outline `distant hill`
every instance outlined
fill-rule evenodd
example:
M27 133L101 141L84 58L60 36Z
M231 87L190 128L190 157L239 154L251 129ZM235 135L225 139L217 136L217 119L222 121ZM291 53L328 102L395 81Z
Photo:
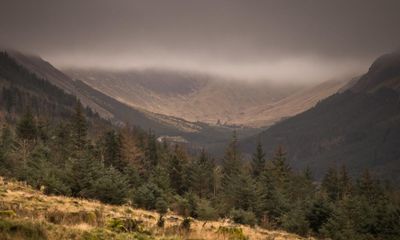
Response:
M323 172L329 167L345 164L353 175L357 175L366 168L372 169L376 174L400 183L400 122L400 51L379 57L372 65L367 73L345 91L336 94L322 101L309 110L279 123L262 132L259 136L244 140L241 146L248 152L253 151L252 145L260 138L264 147L269 154L279 145L283 145L288 150L290 164L297 169L302 169L308 166L313 170L317 177L321 177Z
M78 79L118 100L136 108L151 112L172 116L194 122L198 121L216 125L242 125L256 127L268 126L282 119L306 110L314 105L320 100L333 94L344 85L346 81L339 82L334 81L315 86L280 86L271 84L267 82L253 82L239 81L201 73L195 73L156 69L138 70L123 70L68 69L64 71L73 78Z

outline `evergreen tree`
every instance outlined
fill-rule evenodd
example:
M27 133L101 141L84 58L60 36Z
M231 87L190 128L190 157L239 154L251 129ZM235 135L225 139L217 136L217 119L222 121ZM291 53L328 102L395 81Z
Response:
M266 227L275 227L280 224L280 220L283 215L287 212L289 203L286 195L284 185L280 184L278 180L275 176L271 167L267 167L264 171L260 179L260 184L261 186L259 191L260 195L260 211L258 215L262 218Z
M267 163L261 178L260 179L261 188L260 191L261 206L261 211L263 216L270 226L278 226L282 224L281 220L283 216L290 208L290 201L289 197L292 193L290 187L292 174L291 170L286 162L286 154L282 146L279 146L276 150L273 159Z
M214 186L214 164L212 160L208 156L204 149L200 152L200 156L196 160L192 161L190 168L190 174L189 178L190 182L191 190L197 194L201 198L208 197L212 194Z
M128 182L126 177L113 167L107 168L100 168L101 171L99 176L97 178L93 179L89 186L81 191L82 196L89 198L94 198L106 203L113 204L121 204L125 202L128 195L128 191L129 187Z
M346 213L343 208L337 207L332 213L332 215L323 226L321 230L324 236L328 237L334 240L346 240L350 239L354 240L358 240L369 239L363 236L355 231L353 223Z
M84 115L83 108L81 104L77 103L75 107L75 113L73 116L71 120L71 129L73 146L73 150L79 152L83 150L86 146L87 142L87 138L88 124Z
M329 168L323 179L322 183L322 187L326 193L328 197L331 201L335 201L339 200L340 192L339 178L338 176L337 169L335 168Z
M163 200L165 201L165 195L164 191L157 186L157 185L150 181L144 184L137 189L133 195L133 199L134 203L138 206L149 210L154 210L155 208L156 210L157 202Z
M241 172L241 158L237 143L236 131L235 133L234 131L232 139L226 150L221 164L222 170L221 184L221 188L223 195L221 199L224 203L224 208L230 209L234 206L236 198L235 194L238 188L242 187L238 183L238 179Z
M149 132L147 136L147 140L145 148L145 152L144 162L142 163L143 167L144 175L150 176L148 175L150 174L152 169L159 164L159 153L157 145L157 141L155 135L150 129Z
M29 109L18 122L16 127L17 137L23 140L33 140L36 138L37 132L37 128L36 123L32 114Z
M330 218L332 214L332 209L331 204L321 197L317 196L313 201L306 214L306 218L309 224L309 226L313 231L315 233L319 233L322 227Z
M374 204L378 202L384 195L382 194L382 190L380 185L378 181L373 178L370 173L369 170L365 170L361 177L357 180L357 194L367 199L370 204Z
M4 125L1 132L1 147L4 151L8 152L8 151L12 150L12 148L14 144L14 137L12 132L9 126L8 125Z
M238 177L238 181L234 181L239 185L237 186L239 187L235 188L235 192L231 193L235 198L235 202L234 204L235 208L242 209L248 211L254 211L258 209L258 203L259 203L256 189L256 185L254 179L252 179L250 174L246 172L241 172L241 173Z
M298 234L302 236L307 236L309 232L309 223L306 218L306 214L305 213L304 208L301 204L301 203L297 202L297 203L293 205L289 211L283 215L280 221L282 222L282 226L286 231L291 232Z
M67 124L65 124L61 123L56 126L55 132L55 136L52 138L53 156L55 164L62 168L65 168L66 163L67 163L71 156L72 149L71 130Z
M254 154L253 155L251 164L252 174L254 178L258 178L263 171L266 166L265 167L266 162L265 158L265 154L263 150L261 142L260 143L260 139L257 144L256 150Z
M114 130L112 130L105 133L104 140L105 151L104 158L104 162L106 166L112 166L118 170L122 172L125 167L126 169L126 163L123 158L122 153L122 142L121 135Z
M10 154L14 149L14 139L11 130L8 125L4 125L1 132L0 143L0 175L8 175L10 170L11 172L13 167L14 169L14 163L13 165L12 161L9 156Z
M79 158L74 158L69 161L66 166L68 175L67 180L71 188L71 192L73 196L77 196L84 197L86 196L85 191L90 188L93 182L101 176L103 167L100 162L95 160L92 151L89 149L87 149L79 155Z
M315 181L314 180L313 172L312 171L308 165L303 172L303 175L305 179L311 182Z
M279 146L276 150L270 166L272 175L274 176L279 183L280 184L284 187L284 186L289 181L290 173L291 175L291 170L289 166L286 162L286 153L283 147L284 146Z
M184 175L184 164L183 159L180 158L179 149L178 145L175 145L175 150L170 159L169 167L169 171L170 183L171 187L177 194L181 195L185 192Z
M349 176L348 175L345 165L343 165L340 171L339 176L339 199L342 199L350 195L350 194L352 190L351 180Z

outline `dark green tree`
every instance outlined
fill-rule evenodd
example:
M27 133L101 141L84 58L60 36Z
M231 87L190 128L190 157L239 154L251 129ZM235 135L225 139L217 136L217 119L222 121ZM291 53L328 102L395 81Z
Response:
M178 154L179 149L178 145L175 146L175 150L174 152L170 158L169 165L168 170L169 168L170 185L173 190L178 194L181 195L185 192L184 175L185 166L184 165L183 159L181 159L179 153Z
M332 201L336 201L339 200L340 194L340 190L339 177L336 168L330 167L332 168L329 168L323 179L322 183L322 187L325 192L330 200Z
M235 206L236 197L235 195L240 187L239 182L239 176L241 173L242 164L241 161L241 156L238 147L238 142L236 133L234 131L232 139L227 148L221 164L222 169L221 174L222 172L221 181L221 189L222 197L219 199L223 202L222 209L229 210Z
M121 204L125 202L128 195L128 190L130 187L128 184L127 178L117 170L112 167L106 168L101 169L101 175L91 181L89 186L81 191L82 196L89 198L94 198L106 203L113 204Z
M149 176L152 170L156 166L159 164L159 150L157 146L157 142L155 134L150 130L149 131L147 136L147 140L145 145L144 154L145 154L142 165L143 171L143 175L148 176Z
M106 132L106 133L104 137L104 145L105 149L104 156L104 162L106 166L112 166L118 170L121 171L126 168L127 165L123 158L122 153L122 139L120 134L114 130L113 130Z
M189 174L190 187L193 192L197 194L197 196L201 198L208 197L212 194L214 187L214 163L208 156L204 149L200 152L200 156L190 163Z
M350 196L352 190L352 186L351 179L348 174L345 165L343 165L340 170L339 175L339 199L342 199L346 197Z
M278 181L278 184L282 185L283 188L288 182L291 174L291 170L289 166L286 161L286 153L283 147L284 146L278 146L278 147L275 151L274 156L271 162L270 169L271 174L272 174L276 181Z
M35 120L30 110L28 110L22 117L18 122L16 128L17 137L23 140L34 140L37 136L37 128Z
M86 146L87 142L87 138L88 124L87 122L84 114L82 105L78 102L75 107L75 112L71 120L71 131L73 146L73 150L79 152L81 152Z
M253 155L251 164L252 174L254 178L258 178L261 174L266 166L265 165L266 163L265 154L262 147L261 141L259 140L257 144L256 150L254 154Z

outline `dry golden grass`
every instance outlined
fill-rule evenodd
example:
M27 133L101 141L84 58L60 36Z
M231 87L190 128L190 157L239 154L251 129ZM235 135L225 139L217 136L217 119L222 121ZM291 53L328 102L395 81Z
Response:
M0 220L9 221L13 224L32 224L39 227L46 235L45 239L88 239L92 240L99 239L177 239L232 240L236 239L273 240L288 240L305 239L298 236L280 231L272 231L240 225L233 225L227 222L219 221L211 221L207 222L192 220L190 231L185 231L180 228L183 218L170 212L165 217L165 224L163 228L157 227L158 213L133 208L127 205L118 206L103 204L97 201L57 196L47 196L20 182L6 181L0 177ZM114 219L132 219L140 225L140 232L145 233L140 235L133 233L122 233L109 228L110 224ZM9 235L2 230L0 225L0 239L25 239L17 234ZM234 234L230 233L232 229L241 233Z

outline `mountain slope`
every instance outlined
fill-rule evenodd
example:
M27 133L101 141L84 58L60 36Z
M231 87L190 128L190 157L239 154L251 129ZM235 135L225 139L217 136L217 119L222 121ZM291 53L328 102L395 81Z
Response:
M23 54L16 51L7 51L8 55L20 65L22 66L39 77L48 81L52 84L63 90L67 93L74 95L86 106L90 107L102 117L118 123L130 123L146 129L152 128L161 134L172 133L178 133L187 131L191 132L196 130L196 128L185 127L180 128L179 124L173 125L164 121L159 120L154 116L152 117L144 112L137 110L106 95L98 91L79 81L74 81L62 72L57 69L49 63L37 56Z
M316 86L309 87L281 86L274 85L263 82L248 82L229 80L220 77L197 73L178 72L163 70L140 70L114 71L86 69L66 69L66 73L75 79L79 79L91 86L131 106L151 112L177 117L191 121L199 121L211 124L231 124L258 127L268 126L284 118L292 116L313 106L320 100L329 96L338 91L346 82L333 81Z
M285 118L293 116L313 107L320 101L334 94L347 85L350 81L327 81L317 85L302 90L271 104L263 104L258 106L254 106L250 108L243 114L233 121L234 125L245 121L246 125L255 126L271 125Z
M398 88L400 81L400 51L392 54L385 55L374 62L368 72L364 75L351 87L346 91L334 95L322 101L313 108L305 112L281 122L273 126L260 134L260 138L266 150L271 153L277 145L285 146L289 154L290 163L296 168L312 167L318 178L329 167L345 164L353 175L357 175L366 168L373 169L377 174L395 181L399 182L400 160L400 93ZM256 137L244 141L242 145L247 151L251 151L250 144L254 144Z
M33 77L52 86L51 94L53 94L61 97L65 94L71 94L71 98L76 102L75 96L86 106L96 112L102 117L118 125L126 123L140 127L145 130L152 129L157 135L176 136L182 137L195 147L215 147L225 143L231 137L232 128L224 126L211 126L207 124L199 122L191 122L175 117L150 112L132 107L93 88L79 80L75 81L39 57L30 55L26 55L15 51L6 51L7 62L11 62L18 69L22 69L25 74ZM30 84L26 90L37 95L42 96L40 87L36 84ZM14 78L18 78L22 84L29 84L30 80L23 76L18 76L10 75L7 81L11 82L16 81ZM237 130L245 136L249 136L257 130L250 128L241 128ZM162 90L159 86L150 82L147 84L153 85L152 88ZM54 100L50 104L57 105L59 100ZM174 91L187 91L187 89L177 89ZM13 73L19 73L19 70L13 70ZM22 104L13 103L14 106Z
M92 101L92 100L80 92L73 83L73 81L66 75L54 67L49 63L37 56L23 54L17 51L11 50L7 50L7 54L12 58L20 65L25 67L29 71L33 73L39 77L48 81L52 84L63 90L67 93L74 95L79 99L84 106L88 106L104 118L109 119L113 117L113 114Z
M50 119L59 118L63 118L72 115L75 107L78 101L74 96L64 92L63 90L40 78L15 62L6 52L0 52L0 87L2 88L0 94L0 110L4 116L13 118L25 112L29 109L34 112L42 116ZM89 109L87 112L92 113Z

